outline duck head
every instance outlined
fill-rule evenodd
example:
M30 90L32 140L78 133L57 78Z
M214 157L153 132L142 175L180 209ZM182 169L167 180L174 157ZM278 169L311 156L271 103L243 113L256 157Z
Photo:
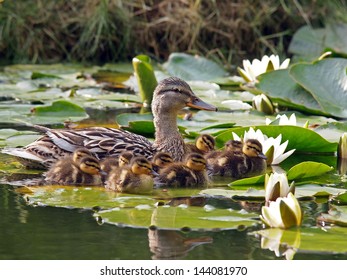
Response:
M215 140L211 135L207 134L201 134L196 140L196 147L201 151L206 153L211 151L214 150L215 146Z
M196 153L192 153L187 156L186 165L186 166L195 171L202 171L206 169L206 162L205 158L201 155Z
M175 111L177 112L187 106L192 108L210 111L217 111L216 107L205 102L195 95L188 84L180 78L175 77L171 77L163 80L158 84L154 92L152 104L152 110L154 114L160 110L166 110L166 112Z
M225 148L227 151L234 152L241 152L243 148L243 143L241 141L237 140L230 140L225 143Z
M169 153L163 152L158 152L153 158L153 163L160 168L162 168L169 165L169 164L173 163L173 159L171 155Z
M156 175L152 165L150 161L149 161L144 157L134 157L131 164L131 170L134 174L139 175L143 174L148 175Z
M73 162L77 165L79 165L79 162L80 164L82 158L88 156L93 157L92 151L91 153L88 149L84 148L80 148L76 149L73 153L73 157L72 155Z
M91 156L85 156L81 158L79 164L79 169L85 173L92 175L100 175L101 169L99 162L95 157Z
M129 165L132 158L133 158L133 154L130 152L124 152L122 153L121 153L119 157L118 162L119 167L123 167Z
M258 140L254 139L248 139L244 144L242 150L244 154L245 154L249 157L257 157L261 158L265 160L267 159L265 155L263 154L262 150L262 146L260 142Z

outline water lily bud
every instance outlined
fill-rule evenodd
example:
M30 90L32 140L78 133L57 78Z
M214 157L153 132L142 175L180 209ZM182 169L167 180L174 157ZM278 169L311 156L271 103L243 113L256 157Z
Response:
M267 204L271 201L275 201L279 197L285 197L290 193L294 194L295 190L294 181L289 187L289 185L286 174L282 173L272 173L270 176L266 174L265 183L265 199Z
M260 217L263 222L269 227L286 229L295 226L300 226L302 221L302 212L298 201L292 193L289 193L287 197L279 197L274 201L270 202L269 206L262 206L262 214Z
M272 103L270 99L264 94L262 94L254 96L252 104L253 108L256 109L256 110L264 113L270 115L274 113L274 108Z
M347 133L343 133L343 134L340 138L338 148L337 154L339 158L347 158Z

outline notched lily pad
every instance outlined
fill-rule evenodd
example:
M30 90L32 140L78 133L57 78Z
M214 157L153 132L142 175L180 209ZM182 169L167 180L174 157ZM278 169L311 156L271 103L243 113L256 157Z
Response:
M322 225L329 224L327 225L333 224L344 227L347 227L347 206L342 206L338 207L335 207L329 210L328 213L321 213L321 214L317 219L320 224L325 223Z

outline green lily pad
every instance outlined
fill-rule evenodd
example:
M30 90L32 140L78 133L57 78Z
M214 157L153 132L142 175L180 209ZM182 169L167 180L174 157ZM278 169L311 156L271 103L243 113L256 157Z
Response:
M340 226L347 227L347 206L338 206L340 207L335 207L329 210L328 213L321 213L320 217L318 217L318 220L321 222L327 223L331 224L330 223ZM346 195L347 193L343 194Z
M269 96L273 102L279 103L280 105L308 113L319 115L324 114L324 112L319 104L316 99L312 96L310 92L301 87L289 74L289 69L285 69L268 72L263 74L258 77L259 83L256 84L257 89L259 89Z
M273 228L252 232L251 235L260 235L262 238L263 249L269 249L265 244L272 244L272 251L276 246L277 250L281 244L286 247L291 247L298 250L298 252L316 252L347 253L347 242L345 241L347 233L347 228L331 227L333 228L327 228L323 230L319 228L306 228L282 230Z
M168 61L162 65L170 75L179 77L185 80L191 80L206 81L214 79L221 77L226 76L227 72L223 68L216 63L203 57L198 57L183 53L172 53L169 57Z
M347 59L337 58L329 58L315 62L312 64L297 64L292 66L290 70L290 74L300 85L311 93L320 105L324 112L337 117L346 118L347 114L346 108L347 106L347 93L346 89L347 85L347 77L346 73L347 63Z
M303 127L283 125L279 126L269 126L263 125L265 126L255 126L254 128L255 130L260 129L266 136L276 138L280 134L282 134L282 142L288 140L289 142L286 150L296 149L296 153L332 153L336 152L337 148L337 143L333 143L328 141L314 131ZM232 132L233 132L240 136L243 136L244 132L249 130L251 127L242 127L238 128L233 128L225 131L219 134L216 138L216 144L220 147L224 145L224 143L231 139L232 139Z
M60 79L62 78L56 75L48 74L37 72L33 72L31 76L31 78L32 80L46 78L51 78Z
M288 180L293 180L295 181L311 177L319 176L333 170L333 167L331 167L325 164L316 162L307 161L298 164L294 166L287 172L287 176Z
M171 207L167 206L151 207L144 205L140 205L134 208L130 208L123 209L119 208L102 211L95 214L95 216L100 217L104 222L117 225L143 228L147 228L154 226L159 229L185 229L198 230L235 229L253 226L257 224L258 215L246 213L229 209L216 209L212 207Z
M155 203L154 199L148 196L142 196L127 194L123 194L111 191L109 191L102 187L65 186L44 186L40 187L36 186L34 187L25 187L22 192L26 193L26 200L30 205L47 206L70 208L92 209L96 207L103 209L107 209L117 207L134 207L140 204L146 204L150 205Z
M64 100L59 100L54 102L53 101L52 105L46 106L39 106L35 107L32 111L33 114L39 116L53 116L51 115L58 116L68 116L81 117L86 118L87 116L85 109L71 102Z
M238 190L216 189L212 188L201 191L200 194L215 196L222 196L238 200L265 200L265 191L263 186L261 186L261 189L251 188L246 189L248 190ZM347 190L330 187L325 187L317 185L304 185L296 187L295 192L295 196L298 198L303 199L317 197L325 197L334 196L345 192Z
M332 203L340 205L347 205L347 190L345 193L335 196L331 201Z

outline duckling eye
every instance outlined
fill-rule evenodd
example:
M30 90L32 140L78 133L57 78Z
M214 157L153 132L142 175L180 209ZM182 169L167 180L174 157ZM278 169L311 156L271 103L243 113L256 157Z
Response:
M181 89L177 87L174 87L172 90L176 92L181 93Z

